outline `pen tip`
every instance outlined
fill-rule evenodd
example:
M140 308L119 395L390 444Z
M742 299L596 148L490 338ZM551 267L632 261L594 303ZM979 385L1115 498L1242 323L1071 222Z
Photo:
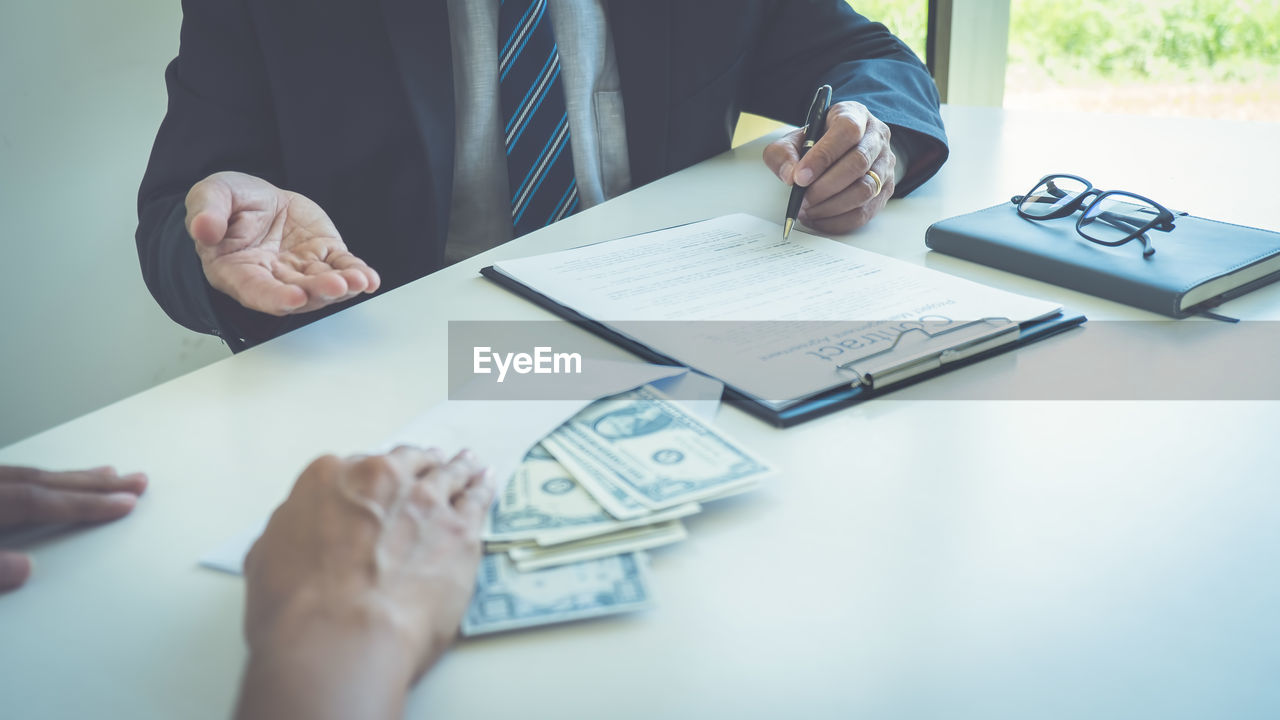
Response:
M795 219L787 218L785 222L784 229L783 238L787 239L794 225Z

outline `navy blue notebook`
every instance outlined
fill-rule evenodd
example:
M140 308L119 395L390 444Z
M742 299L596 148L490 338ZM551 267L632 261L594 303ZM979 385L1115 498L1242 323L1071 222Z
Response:
M1145 259L1137 241L1118 247L1103 246L1085 239L1075 231L1075 216L1033 223L1019 216L1013 203L1006 203L934 223L926 232L926 245L940 252L1176 318L1194 315L1280 278L1280 233L1187 215L1176 217L1173 231L1148 233L1156 254Z

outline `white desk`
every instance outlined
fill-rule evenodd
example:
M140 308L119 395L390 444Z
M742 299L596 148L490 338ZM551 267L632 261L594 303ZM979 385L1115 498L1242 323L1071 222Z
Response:
M784 469L779 480L691 520L689 541L653 554L658 608L644 614L464 642L415 690L408 716L440 718L897 717L1276 717L1280 708L1280 577L1274 566L1280 548L1279 403L929 401L913 389L785 431L774 430L734 409L722 409L720 423ZM276 505L306 461L321 452L370 448L445 393L444 341L448 319L541 319L549 316L475 275L482 264L731 212L781 217L786 191L760 164L757 142L273 342L133 397L0 451L0 462L75 468L103 463L149 471L153 485L132 518L34 544L39 566L28 587L0 598L0 713L7 717L220 718L230 712L244 653L240 635L242 581L195 567L196 557ZM1100 319L1153 318L1139 311L926 252L922 234L931 221L998 202L1050 171L1076 172L1104 187L1133 189L1181 210L1275 228L1274 171L1280 126L948 108L953 157L941 174L909 199L897 201L849 242L1006 288L1052 298ZM957 384L1053 356L1056 339L930 382ZM1225 311L1253 319L1280 319L1280 285L1227 305Z

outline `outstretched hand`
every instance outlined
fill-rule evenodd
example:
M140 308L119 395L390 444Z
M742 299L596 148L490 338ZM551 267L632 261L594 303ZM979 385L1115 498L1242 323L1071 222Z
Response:
M197 183L186 196L186 225L210 285L248 308L278 316L308 312L377 290L381 279L371 267L348 251L329 217L316 203L299 193L283 190L259 178L238 172L219 172Z
M805 226L823 233L842 234L863 226L882 209L895 190L895 168L897 159L890 146L890 127L873 116L861 103L847 101L834 104L827 113L826 132L801 159L800 153L804 140L804 128L798 129L765 147L763 156L766 164L785 184L808 187L797 219Z

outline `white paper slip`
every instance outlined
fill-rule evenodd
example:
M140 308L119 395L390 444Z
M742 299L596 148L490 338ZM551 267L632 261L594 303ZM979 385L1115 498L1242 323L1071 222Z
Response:
M245 556L256 540L265 530L266 522L262 521L252 525L227 538L217 547L203 555L199 560L199 564L208 568L236 575L242 575Z
M867 356L877 357L877 372L892 374L881 348L891 348L904 333L917 333L929 322L934 328L991 320L1015 324L1050 317L1062 310L1057 304L1010 293L824 238L797 233L784 240L777 224L746 215L733 215L549 254L495 263L494 271L660 354L716 378L776 410L859 380L859 372L840 365ZM912 360L920 373L929 365Z

